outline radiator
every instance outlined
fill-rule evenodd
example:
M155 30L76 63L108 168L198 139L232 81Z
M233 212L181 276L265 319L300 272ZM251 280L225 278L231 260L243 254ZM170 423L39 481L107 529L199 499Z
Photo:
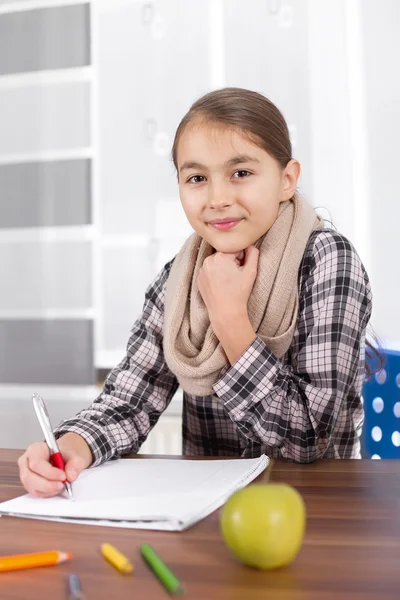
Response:
M182 455L182 435L181 433L182 421L181 417L175 416L162 416L149 435L146 441L142 446L139 453L142 454L147 454Z

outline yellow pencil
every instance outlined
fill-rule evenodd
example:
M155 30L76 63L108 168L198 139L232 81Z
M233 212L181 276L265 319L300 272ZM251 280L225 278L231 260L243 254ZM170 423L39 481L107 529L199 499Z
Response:
M128 558L113 546L107 543L103 543L101 547L101 551L105 559L109 561L116 569L122 573L127 574L131 573L133 571L133 567Z

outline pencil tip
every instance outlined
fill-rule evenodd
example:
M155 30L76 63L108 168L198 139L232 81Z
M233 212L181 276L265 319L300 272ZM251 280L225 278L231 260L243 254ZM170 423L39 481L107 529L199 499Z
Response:
M68 552L64 552L60 551L59 554L59 562L63 562L69 560L73 558L73 554Z

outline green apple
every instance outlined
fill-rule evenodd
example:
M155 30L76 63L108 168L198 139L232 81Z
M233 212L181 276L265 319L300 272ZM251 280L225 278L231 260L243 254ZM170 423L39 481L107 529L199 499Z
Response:
M234 493L228 500L222 509L220 523L223 536L227 545L236 557L246 565L258 568L263 570L276 568L289 564L295 557L300 549L304 535L306 519L306 513L303 499L297 490L286 484L252 484Z

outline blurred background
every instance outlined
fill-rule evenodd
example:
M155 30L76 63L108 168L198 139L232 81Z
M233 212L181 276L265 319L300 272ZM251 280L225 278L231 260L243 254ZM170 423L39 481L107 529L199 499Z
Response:
M54 424L92 402L106 373L123 357L130 328L140 312L145 289L164 263L172 258L190 232L180 204L170 150L176 126L195 99L207 91L224 86L252 88L268 96L282 111L290 127L294 155L302 163L301 193L355 245L371 277L375 300L372 324L387 349L400 349L398 230L400 210L398 179L400 124L400 36L400 3L396 0L238 0L99 0L90 2L54 0L2 0L0 10L0 446L21 448L40 437L30 402L32 391L39 391L47 402ZM143 451L180 453L180 392L143 447ZM367 454L381 455L382 427ZM400 434L388 442L398 449ZM374 414L383 416L384 409L380 403Z

